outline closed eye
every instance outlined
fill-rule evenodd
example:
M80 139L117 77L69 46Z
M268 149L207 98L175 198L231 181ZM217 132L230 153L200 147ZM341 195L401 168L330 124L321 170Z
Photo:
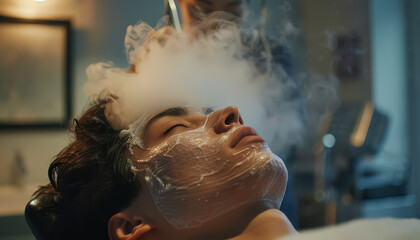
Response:
M186 125L182 124L176 124L172 126L163 133L163 135L167 135L168 134L174 129L178 127L187 127Z

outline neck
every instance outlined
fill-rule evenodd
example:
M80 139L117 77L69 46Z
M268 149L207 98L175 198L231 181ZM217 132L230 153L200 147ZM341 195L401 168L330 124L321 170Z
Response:
M206 223L205 226L201 226L197 232L198 234L194 234L194 229L190 229L186 231L190 233L187 234L194 237L190 239L229 239L242 240L242 238L237 239L235 236L238 236L248 232L253 229L257 230L261 228L256 226L262 224L262 222L268 215L264 213L271 210L278 211L276 206L273 202L269 201L256 201L248 204L244 204L238 207L218 218Z
M242 233L235 237L227 240L272 240L280 238L290 234L296 233L296 231L290 222L284 214L280 210L276 209L269 209L257 215L247 226Z

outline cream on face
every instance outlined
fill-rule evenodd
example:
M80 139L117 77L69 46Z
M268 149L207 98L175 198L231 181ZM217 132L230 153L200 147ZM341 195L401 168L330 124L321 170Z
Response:
M212 113L206 117L201 126L191 130L189 129L173 135L156 145L145 148L142 142L133 141L132 152L134 157L133 164L135 168L144 178L158 209L168 222L176 228L181 229L197 227L210 220L217 218L242 205L251 202L261 200L269 201L279 207L282 200L287 180L287 171L281 159L270 151L266 144L260 142L239 144L232 148L232 141L239 132L243 130L244 126L238 123L227 131L219 134L214 133L216 113ZM142 130L145 126L144 121L138 121L137 126L132 125L132 129L136 129L137 136L142 136Z

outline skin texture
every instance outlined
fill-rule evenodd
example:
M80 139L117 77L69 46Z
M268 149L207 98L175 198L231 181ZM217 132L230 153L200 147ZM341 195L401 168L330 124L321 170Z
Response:
M217 218L207 222L200 227L185 229L175 229L163 216L154 202L152 194L148 191L144 191L133 203L129 208L113 216L109 222L109 234L112 239L184 239L189 240L204 239L215 240L220 239L243 240L253 239L258 240L275 239L295 231L285 215L278 210L272 202L259 199L255 199ZM154 122L143 135L144 148L149 149L164 142L172 135L194 128L200 127L207 118L201 114L193 114L180 118L166 117ZM197 16L197 6L205 14L216 11L225 11L241 17L243 1L239 0L178 0L181 10L184 30L188 31L192 27L200 20ZM233 127L244 124L236 107L230 107L216 112L215 117L209 120L214 132L215 136L227 132ZM134 153L138 159L147 154L140 148L135 148ZM227 147L223 150L226 155L231 155L238 150ZM181 124L166 134L162 135L172 124ZM252 142L238 146L244 148L248 144L260 145L264 143ZM142 180L142 189L147 189L147 183ZM239 195L238 198L246 198L250 195Z
M248 202L228 212L206 222L198 227L183 229L174 228L161 213L155 203L144 178L143 172L139 172L142 192L127 209L111 217L108 225L109 235L111 239L204 239L232 239L236 240L257 239L273 239L295 231L290 223L273 202L258 198L250 194L245 194L235 197L242 198L249 198ZM147 149L163 143L172 136L202 126L206 120L209 121L206 125L215 138L222 136L235 127L243 128L243 122L237 107L229 107L212 113L209 117L192 111L182 116L163 116L153 121L143 134L144 148L136 148L133 152L134 157L140 158L147 153ZM239 143L233 147L229 144L222 146L224 154L228 155L255 144L263 146L260 138L251 138L251 141Z
M290 222L284 214L280 211L276 209L270 209L261 213L255 217L241 234L233 238L229 239L230 240L268 240L277 239L287 235L297 233Z
M212 12L219 11L223 11L231 13L240 17L242 13L242 7L245 5L244 0L178 0L179 5L181 10L181 16L183 24L183 28L188 31L191 27L195 25L199 19L196 15L199 8L205 14Z

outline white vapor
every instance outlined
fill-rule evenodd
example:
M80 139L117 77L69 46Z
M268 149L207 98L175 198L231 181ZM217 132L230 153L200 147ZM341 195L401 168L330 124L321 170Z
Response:
M84 88L86 94L100 100L106 100L111 95L117 97L116 104L112 105L113 120L115 128L123 129L142 115L163 107L171 107L179 105L195 106L199 108L208 107L220 108L233 105L238 107L246 125L254 127L266 140L273 150L284 150L299 142L305 129L305 111L303 107L304 96L296 97L291 97L291 92L296 92L297 86L280 64L272 66L269 73L262 71L257 65L255 59L249 55L253 47L258 46L258 36L254 37L255 42L245 44L241 41L242 33L236 23L218 17L208 19L201 25L200 29L190 34L176 32L174 28L160 26L153 28L142 22L128 28L125 42L129 64L135 67L135 72L130 72L126 69L114 68L112 63L102 63L92 64L87 70L89 79ZM260 57L266 56L264 52L259 52Z

